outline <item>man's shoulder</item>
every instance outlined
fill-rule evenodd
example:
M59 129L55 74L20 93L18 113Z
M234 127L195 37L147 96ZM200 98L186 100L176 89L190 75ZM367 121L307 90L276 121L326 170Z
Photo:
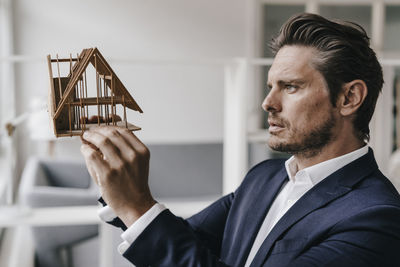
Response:
M349 192L336 199L327 206L331 213L337 214L335 219L338 221L345 222L352 221L360 223L364 219L369 220L378 214L380 215L373 220L375 220L373 225L378 225L380 221L382 224L389 219L392 220L396 217L396 221L400 224L400 195L387 178L378 170L375 170L351 188ZM347 207L344 210L343 207ZM345 223L344 225L349 225Z
M364 228L371 232L373 228L382 232L392 231L391 234L395 234L396 238L400 238L400 195L384 182L371 181L367 178L364 183L350 191L347 195L339 199L330 206L332 207L336 207L338 211L340 210L334 229L338 230L339 229L351 228L355 226ZM342 208L346 206L346 210ZM396 231L392 232L394 228Z
M369 205L378 205L376 206L385 205L392 205L400 207L400 195L396 189L386 176L385 176L378 170L377 170L369 175L353 188L352 192L350 193L360 199L363 199L363 203L369 203Z

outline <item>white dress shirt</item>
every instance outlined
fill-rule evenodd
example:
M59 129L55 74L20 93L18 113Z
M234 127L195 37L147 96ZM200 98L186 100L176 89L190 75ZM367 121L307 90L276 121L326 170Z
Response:
M294 157L289 158L285 163L285 167L288 174L289 179L282 187L279 193L271 206L257 235L247 259L245 266L249 266L257 253L263 242L269 233L282 216L310 189L329 175L353 161L364 155L368 152L368 145L339 157L322 162L299 171L297 170L297 166L294 161ZM118 250L122 255L144 230L166 207L162 204L156 203L153 207L144 214L121 235L123 242L118 246ZM101 219L105 221L112 221L116 216L112 209L108 205L100 209L98 214Z

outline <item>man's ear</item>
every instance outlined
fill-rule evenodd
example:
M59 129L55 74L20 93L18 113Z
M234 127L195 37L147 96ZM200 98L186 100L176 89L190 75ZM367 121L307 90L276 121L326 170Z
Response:
M366 84L363 80L354 80L343 85L341 94L340 94L338 99L337 106L339 108L341 116L349 116L355 113L360 107L364 101L367 95L368 91Z

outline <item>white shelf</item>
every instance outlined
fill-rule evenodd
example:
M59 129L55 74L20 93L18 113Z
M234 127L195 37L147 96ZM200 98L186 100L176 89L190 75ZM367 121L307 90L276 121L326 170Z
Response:
M13 205L0 207L0 227L14 227L23 225L40 226L72 225L93 224L101 224L102 222L96 214L100 207L96 205L88 206L70 206L60 207L30 208ZM188 217L196 213L207 206L221 196L212 196L208 198L192 199L185 198L179 199L158 199L159 203L165 204L167 208L171 210L175 215L183 217Z
M16 206L6 206L0 208L0 227L14 227L23 225L40 226L72 225L85 224L97 224L102 223L96 213L100 206L72 206L62 207L32 208Z

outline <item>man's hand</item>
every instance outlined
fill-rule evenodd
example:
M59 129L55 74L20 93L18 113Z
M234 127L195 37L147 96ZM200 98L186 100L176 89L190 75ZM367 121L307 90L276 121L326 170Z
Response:
M149 188L148 183L149 163L150 153L147 147L133 134L128 130L124 128L109 126L102 126L85 132L83 136L81 151L85 159L88 170L91 176L100 188L104 199L109 206L112 207L116 214L124 223L128 227L156 203L152 197Z

